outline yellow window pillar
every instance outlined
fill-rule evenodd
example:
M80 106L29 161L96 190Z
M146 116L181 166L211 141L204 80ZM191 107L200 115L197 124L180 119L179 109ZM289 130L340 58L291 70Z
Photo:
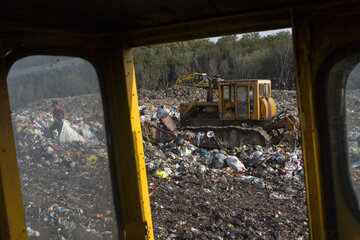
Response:
M105 96L105 108L108 113L108 117L109 129L111 133L111 138L109 142L109 147L113 160L115 175L118 185L113 187L118 193L121 209L120 209L125 238L137 240L140 239L154 239L147 181L142 138L139 114L137 94L133 61L131 49L126 47L112 46L104 51L105 61L101 61L104 75L103 84Z
M4 58L5 54L1 40L0 41L0 239L26 239L27 236L21 190L16 154L15 145L13 134L11 115L7 86L5 65Z

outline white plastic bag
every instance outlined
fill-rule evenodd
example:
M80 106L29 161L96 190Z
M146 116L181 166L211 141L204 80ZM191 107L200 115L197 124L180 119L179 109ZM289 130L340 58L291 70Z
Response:
M246 169L244 165L237 157L233 156L229 156L226 160L227 164L235 171L238 172L242 172L246 171Z
M70 127L70 125L68 121L64 121L63 124L63 125L59 138L61 142L72 142L74 141L85 142L85 140L83 137Z
M88 139L95 137L95 136L91 131L89 125L86 124L80 129L83 136Z

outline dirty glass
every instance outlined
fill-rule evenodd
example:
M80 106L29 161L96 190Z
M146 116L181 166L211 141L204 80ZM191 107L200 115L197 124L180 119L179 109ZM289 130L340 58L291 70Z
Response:
M349 76L348 81L346 87L346 121L348 137L348 155L351 177L354 190L355 190L358 201L360 201L360 154L359 150L360 142L360 126L359 122L360 116L360 63L354 69Z
M223 86L223 98L225 99L229 99L230 97L230 90L229 92L230 87L228 86Z
M266 97L269 97L270 93L269 89L269 85L268 84L264 85L266 86L266 90L265 88L266 93Z
M247 115L248 113L248 104L238 104L237 106L237 110L239 115Z
M231 86L231 98L232 102L235 102L235 90L234 86Z
M292 46L292 34L283 33L267 37L254 33L222 37L216 42L212 42L207 39L153 46L140 47L133 49L138 88L139 105L146 167L155 239L309 239L308 222L302 153L302 142L298 131L288 131L279 124L270 124L272 120L248 120L250 109L250 88L244 89L245 94L238 94L237 87L247 85L235 81L241 79L253 86L254 94L254 113L260 111L258 84L253 82L257 79L272 79L273 86L282 86L281 82L286 81L286 87L292 86L294 81ZM206 89L184 87L180 86L172 87L171 83L175 81L174 72L190 73L194 71L199 73L206 72L213 79L215 72L221 74L224 80L220 84L221 97L224 101L219 107L217 92L214 92L214 101L210 104L205 102L207 98ZM296 91L287 88L282 90L276 89L271 92L276 105L276 114L287 110L287 116L292 115L295 123L298 123L298 109ZM165 110L179 127L171 133L160 116L155 113ZM279 79L283 63L282 58L290 68L289 77ZM181 116L195 97L199 99L185 117ZM217 54L230 47L234 50L226 54ZM244 96L244 102L237 101L240 95ZM230 91L229 84L233 84L235 92ZM264 85L262 95L266 93ZM180 127L187 127L186 132ZM173 58L185 60L180 62ZM235 97L234 103L229 101ZM235 79L230 83L225 81ZM163 59L159 62L160 54ZM264 80L262 85L268 84ZM238 121L233 121L235 116ZM272 64L260 64L267 62Z
M237 101L240 102L247 102L248 100L248 88L247 86L243 86L241 87L237 87Z
M253 113L254 111L254 90L252 86L248 87L250 88L250 113Z
M19 60L12 65L7 79L9 92L18 165L21 183L27 230L30 239L118 239L118 234L112 192L103 108L97 75L92 65L83 59L66 57L44 56L31 56Z
M259 85L259 96L262 96L260 97L264 96L264 85L260 84L262 85Z

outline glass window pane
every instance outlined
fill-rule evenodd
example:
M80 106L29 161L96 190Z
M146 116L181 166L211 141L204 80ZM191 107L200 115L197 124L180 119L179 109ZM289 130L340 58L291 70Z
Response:
M239 87L238 85L237 90L237 101L240 102L247 102L248 98L248 88L247 86L243 86Z
M223 93L224 99L229 99L230 97L229 86L223 86Z
M266 84L266 96L269 97L270 93L270 89L269 91L270 88L268 84Z
M254 111L254 95L253 91L254 93L254 89L251 85L250 87L250 95L249 93L250 97L250 113L253 113Z
M264 96L264 85L260 84L262 85L259 85L259 96Z
M90 63L80 58L40 56L31 56L19 60L12 65L8 77L8 85L11 107L14 133L22 190L26 222L29 236L35 232L39 235L39 239L117 239L118 235L112 191L103 108L96 71Z
M235 90L234 86L231 86L231 98L232 102L235 102Z
M238 114L243 115L247 115L248 113L248 104L238 104L237 107Z
M348 165L352 168L350 169L352 182L359 202L360 198L360 155L359 151L360 135L360 73L360 64L358 64L352 72L349 77L346 88L346 103L347 121L348 143L348 153L350 164Z

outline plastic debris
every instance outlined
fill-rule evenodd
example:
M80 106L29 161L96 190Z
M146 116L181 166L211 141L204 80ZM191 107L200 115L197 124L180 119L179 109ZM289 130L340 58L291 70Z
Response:
M169 174L166 172L161 170L157 170L153 175L154 177L158 178L162 178L166 179L164 178L169 178Z
M61 142L72 142L76 141L81 142L85 142L85 141L84 137L83 137L70 127L70 125L68 121L64 121L63 124L63 125L59 138Z
M201 173L205 173L206 171L206 167L204 165L200 164L199 166L198 164L198 172Z
M95 164L97 162L98 158L99 157L94 154L91 155L85 158L84 163L85 161L86 165L90 166Z
M221 153L216 153L218 154L215 154L212 160L212 165L214 168L221 169L224 167L225 163L226 156L225 155Z
M245 182L247 183L258 184L262 181L258 178L253 176L238 176L240 177L236 178L236 180Z
M233 156L230 156L225 160L230 167L236 172L242 172L246 171L246 169L244 165L237 157Z
M211 156L209 152L204 151L204 152L201 153L201 157L207 158L211 158Z
M291 197L287 197L284 195L276 192L272 192L274 193L271 193L269 197L273 199L282 200L287 200L292 199Z
M27 232L29 237L33 236L38 237L40 236L40 234L38 231L34 231L34 230L30 228L32 227L27 227Z

